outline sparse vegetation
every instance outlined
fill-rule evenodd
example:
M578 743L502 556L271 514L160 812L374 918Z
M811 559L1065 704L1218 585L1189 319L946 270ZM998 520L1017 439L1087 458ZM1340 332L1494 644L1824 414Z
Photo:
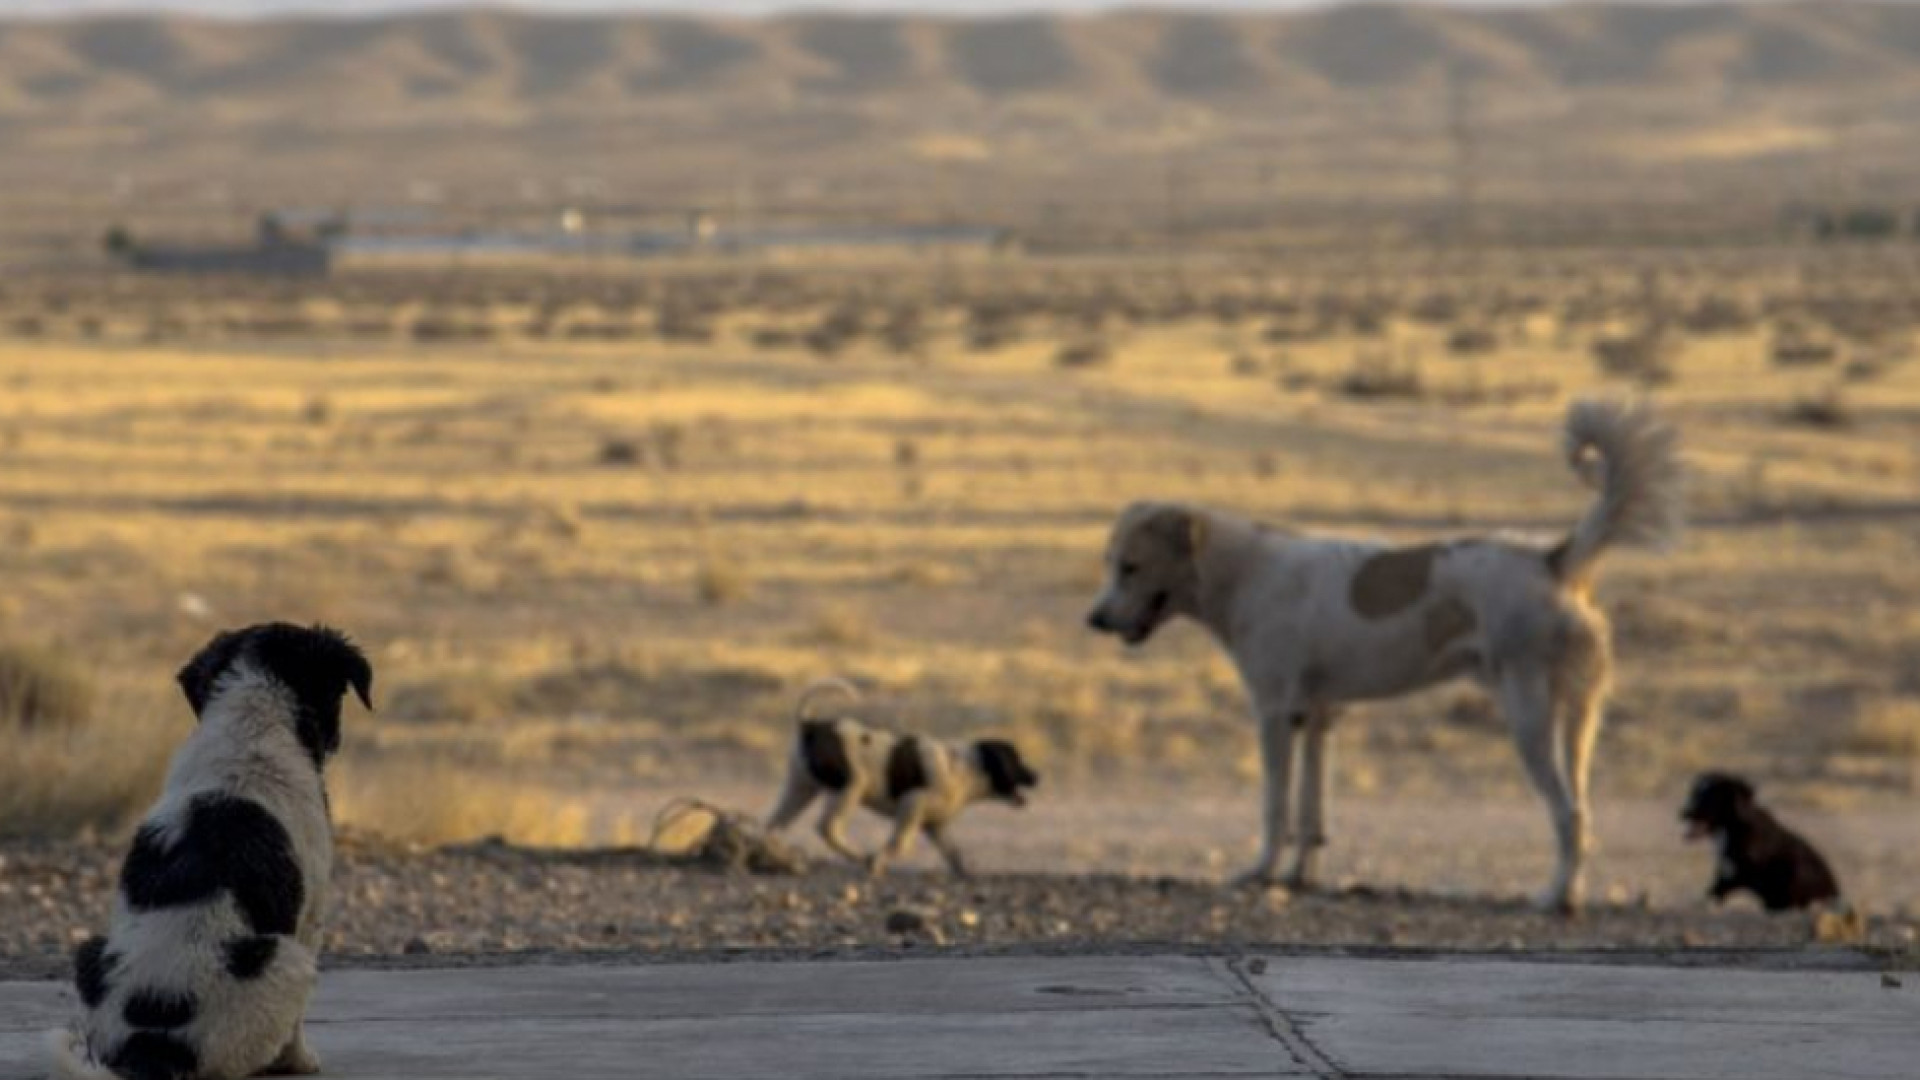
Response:
M76 660L52 648L0 643L0 729L26 730L75 727L91 719L95 695L90 679Z

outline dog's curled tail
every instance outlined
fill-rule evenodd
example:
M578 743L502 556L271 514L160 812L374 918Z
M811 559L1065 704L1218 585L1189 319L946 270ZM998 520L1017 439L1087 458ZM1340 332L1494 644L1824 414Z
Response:
M93 1060L82 1037L71 1029L48 1030L44 1037L44 1044L50 1060L52 1080L123 1080L119 1076Z
M1564 447L1570 467L1582 480L1598 489L1598 496L1567 537L1548 554L1548 563L1558 580L1574 583L1588 582L1603 551L1617 543L1664 547L1677 539L1683 522L1684 474L1679 455L1677 432L1644 404L1586 400L1570 405L1564 427Z
M814 699L829 692L839 693L854 701L860 700L860 692L855 686L843 678L835 677L816 679L802 690L795 703L793 714L793 721L798 724L811 718L809 707Z

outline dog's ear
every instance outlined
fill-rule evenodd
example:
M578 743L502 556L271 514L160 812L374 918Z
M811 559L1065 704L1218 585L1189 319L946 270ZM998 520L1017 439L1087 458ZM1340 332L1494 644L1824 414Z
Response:
M1039 777L1023 760L1017 748L1005 740L981 740L975 744L976 755L994 793L1019 805L1025 805L1021 789L1038 786Z
M221 631L202 648L176 673L176 680L196 717L203 712L211 696L215 682L232 664L240 652L245 640L245 631Z
M1741 777L1728 775L1724 777L1723 782L1729 794L1736 804L1743 806L1751 804L1755 800L1756 794L1755 786Z
M1186 507L1175 505L1165 505L1152 510L1139 526L1144 534L1154 537L1179 559L1190 560L1205 547L1206 525L1202 517Z
M340 704L349 689L371 710L372 668L362 652L342 632L323 626L305 628L279 623L261 627L250 646L250 655L292 691L300 707L295 731L317 765L340 746Z

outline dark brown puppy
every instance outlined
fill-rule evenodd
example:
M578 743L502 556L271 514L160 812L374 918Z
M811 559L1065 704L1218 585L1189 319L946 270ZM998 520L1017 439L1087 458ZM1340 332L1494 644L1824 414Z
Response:
M1712 835L1720 852L1709 894L1717 902L1743 887L1756 895L1768 911L1802 908L1839 897L1838 883L1826 861L1810 843L1787 828L1756 802L1754 788L1744 779L1727 773L1711 772L1700 774L1679 817L1687 824L1689 840Z

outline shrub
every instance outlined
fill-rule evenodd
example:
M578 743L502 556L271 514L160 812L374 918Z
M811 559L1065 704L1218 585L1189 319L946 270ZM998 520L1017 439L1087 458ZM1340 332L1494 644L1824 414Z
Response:
M1623 335L1596 337L1591 346L1591 352L1602 372L1612 376L1630 378L1643 385L1650 386L1670 383L1677 377L1678 342L1660 327L1648 325Z
M1400 359L1388 350L1362 350L1356 353L1353 363L1336 383L1336 389L1345 396L1366 399L1394 399L1419 400L1424 394L1424 382L1418 362L1413 358Z
M43 648L0 644L0 723L13 728L73 727L82 724L90 717L94 697L91 683L78 665L59 653Z

